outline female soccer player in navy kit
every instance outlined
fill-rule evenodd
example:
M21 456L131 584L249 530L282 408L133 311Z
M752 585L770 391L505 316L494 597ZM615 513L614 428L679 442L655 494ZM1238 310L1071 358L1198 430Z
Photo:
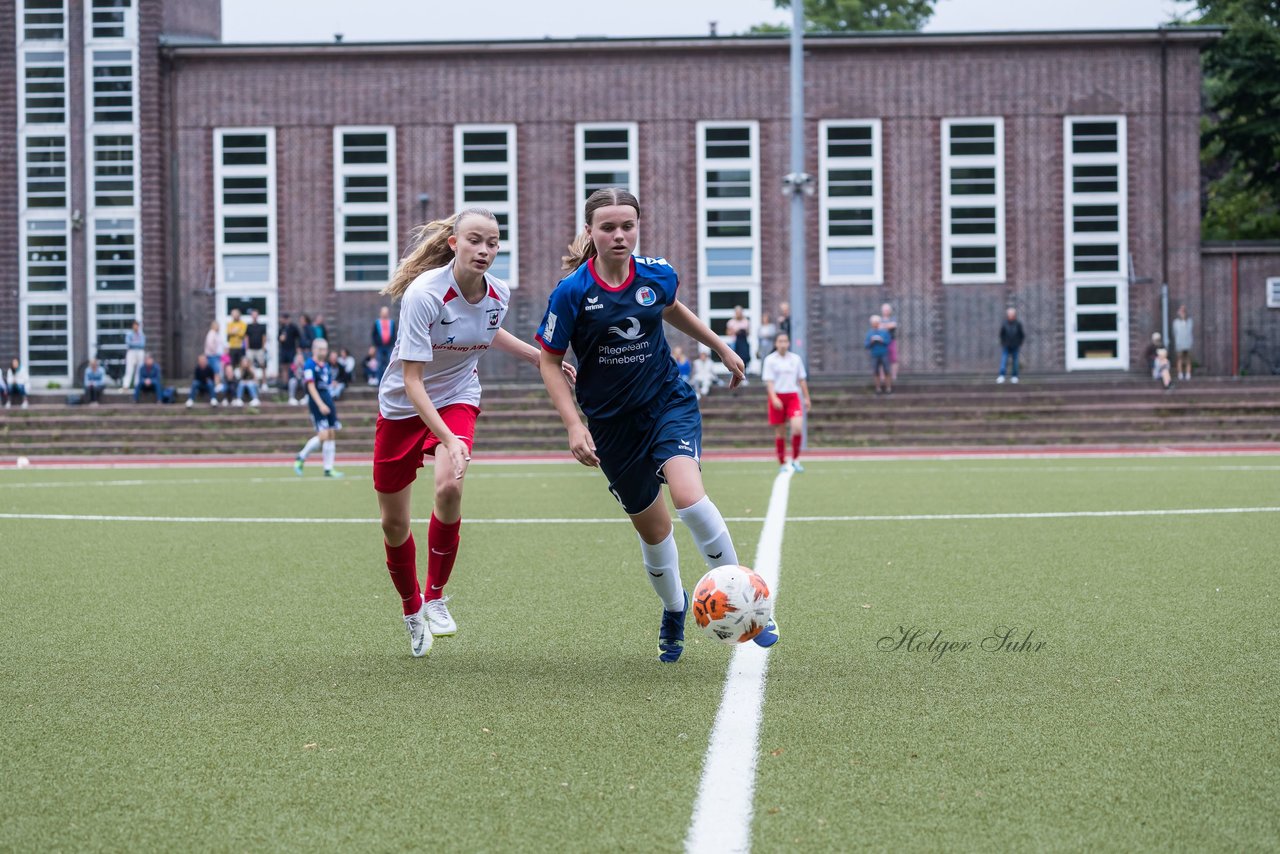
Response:
M634 194L612 187L593 192L585 204L585 229L575 240L563 262L568 275L555 287L536 337L542 347L541 371L546 387L568 431L570 450L583 465L601 467L609 480L609 489L629 516L639 536L644 567L663 607L658 643L661 662L677 662L683 650L684 623L690 601L682 585L671 517L661 496L661 484L666 483L679 517L688 526L708 568L739 563L722 515L704 491L700 470L701 420L695 393L680 378L663 331L663 321L715 351L732 374L731 388L744 381L744 361L676 297L679 276L664 259L632 257L639 233L640 206ZM580 420L569 387L560 379L564 355L571 346L578 360L577 399L590 426ZM754 641L768 647L779 638L773 622Z
M428 654L434 636L456 635L457 626L446 605L443 590L451 575L459 545L462 487L470 456L481 392L476 363L491 346L537 366L539 351L500 328L511 297L506 283L486 273L499 251L499 226L492 212L471 207L448 219L423 226L420 243L401 264L384 293L401 300L399 333L379 389L379 414L376 424L373 479L379 502L388 571L401 599L414 657ZM414 538L409 528L412 484L428 453L435 457L434 504L428 530L429 553L426 589L419 589ZM572 382L572 369L564 374Z

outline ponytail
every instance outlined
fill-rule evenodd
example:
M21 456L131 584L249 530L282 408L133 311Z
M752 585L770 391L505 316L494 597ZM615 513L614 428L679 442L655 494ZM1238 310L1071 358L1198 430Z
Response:
M588 198L585 205L585 221L588 226L592 225L594 214L599 208L612 205L623 205L632 207L636 210L637 220L640 216L640 206L636 197L627 190L619 188L601 188L592 193ZM569 254L562 256L562 271L572 272L597 255L597 250L590 234L585 231L578 234L567 247Z
M474 207L465 209L445 219L432 221L416 228L413 233L416 244L401 262L388 284L380 293L395 299L401 298L411 283L425 271L445 266L455 257L455 253L448 243L449 237L457 233L459 223L469 215L481 216L496 223L496 217L486 209Z

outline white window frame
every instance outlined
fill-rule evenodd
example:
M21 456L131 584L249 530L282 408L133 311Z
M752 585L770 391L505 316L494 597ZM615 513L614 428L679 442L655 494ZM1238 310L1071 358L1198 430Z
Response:
M732 286L731 290L740 290L743 285L759 286L761 279L761 247L759 149L759 122L755 120L735 121L698 121L697 126L697 216L698 238L698 277L699 289L721 285ZM750 152L748 157L731 159L723 158L706 158L707 130L744 127L749 130L748 141ZM709 171L747 170L750 177L750 196L745 199L716 199L713 205L707 196L706 187ZM716 248L748 248L752 250L751 269L747 276L722 276L710 277L707 272L707 251ZM747 210L751 215L751 237L707 237L708 214L713 209L719 211Z
M1265 284L1266 290L1266 307L1270 309L1280 309L1280 277L1268 277Z
M380 290L386 286L398 263L397 182L396 134L394 126L335 126L333 136L334 190L334 284L337 291L359 291ZM387 162L383 164L344 164L343 159L343 135L350 133L370 133L385 134L387 141ZM385 215L387 219L387 240L383 242L367 242L349 243L345 241L345 221L347 215ZM350 176L384 176L387 181L387 201L382 203L345 202L344 179ZM345 256L349 254L386 254L388 274L387 280L349 281L345 278L346 269Z
M26 0L17 0L17 41L20 43L25 41L30 44L53 43L65 43L68 24L66 2L62 0L58 4L62 17L62 37L53 39L27 39L25 34L26 28L25 17L27 13Z
M639 179L638 164L638 122L583 122L575 125L575 171L576 177L574 219L579 225L586 199L586 174L590 171L626 171L630 179L624 189L638 196ZM593 131L607 131L624 129L628 133L627 158L620 160L587 160L585 156L586 150L586 133Z
M20 301L20 350L22 363L27 369L30 381L29 388L45 387L52 382L68 385L72 382L74 366L75 319L72 302L68 299L52 299L43 296ZM56 306L64 309L67 324L66 373L50 375L31 375L32 366L29 327L30 309L45 306Z
M139 115L138 82L138 51L129 45L114 43L104 46L99 42L86 48L85 67L86 124L92 124L99 128L108 127L135 127L138 123ZM98 67L108 67L117 68L127 66L129 70L130 96L130 116L127 121L114 119L109 120L96 118L95 98L95 72ZM127 63L120 59L98 61L98 54L125 53L129 54Z
M275 292L278 288L276 169L276 140L274 127L221 127L213 129L215 246L215 275L216 289L220 292L248 293ZM223 137L231 135L246 135L265 134L267 161L266 165L224 165L223 160ZM228 212L232 215L267 216L268 241L264 244L226 243L223 221ZM266 177L267 204L226 206L223 201L223 182L227 177ZM267 255L267 279L260 282L227 282L224 267L224 256L240 255L249 256Z
M884 279L884 246L883 223L881 119L842 119L838 120L823 120L819 122L819 148L820 272L819 283L823 286L856 285L880 285ZM868 127L871 131L871 157L829 157L829 133L831 128ZM833 170L868 169L872 172L872 195L867 201L830 196L830 174ZM872 236L829 236L830 212L834 209L844 210L854 208L869 208L872 213ZM873 272L869 275L835 275L830 272L829 251L835 249L849 249L870 248L874 251Z
M139 206L138 199L138 156L137 147L138 137L136 126L132 126L126 130L117 125L99 126L90 125L86 134L88 151L87 192L87 205L91 210L99 208L110 211L136 211ZM128 164L131 174L129 194L132 200L129 205L100 205L97 198L99 194L98 185L100 177L97 173L99 162L97 155L100 150L96 140L101 136L114 136L128 139L130 158L126 161L108 161L113 164ZM112 178L107 180L126 180L122 178Z
M20 126L56 129L65 134L67 132L70 107L70 88L68 53L63 43L47 42L37 42L38 47L26 47L19 50L18 55L22 64L20 100L17 106ZM62 120L57 122L28 122L26 117L27 111L27 99L28 69L41 67L60 67L62 71ZM59 54L59 62L46 61L33 63L27 61L31 54L55 54Z
M511 289L519 288L518 187L518 176L517 125L508 123L504 124L460 124L454 126L454 156L455 210L476 206L485 208L496 214L504 214L507 220L507 237L501 241L500 254L507 254L509 258L509 275L504 279ZM501 132L506 134L506 161L486 163L464 163L463 139L465 134L474 132L494 133ZM506 175L508 199L504 202L464 202L464 186L465 178L474 175Z
M46 126L37 125L32 129L21 132L19 138L19 209L28 213L31 219L42 220L65 218L69 209L72 184L71 176L69 141L66 134L57 132L43 133L38 129ZM31 138L45 138L61 140L64 191L62 195L64 203L62 206L45 206L31 207L28 183L28 170L31 166L28 156L28 145Z
M141 302L138 297L132 296L127 292L108 292L100 299L92 300L90 304L89 334L90 344L90 355L102 359L100 335L102 331L100 327L101 316L100 312L103 306L112 305L128 305L132 306L131 320L142 322ZM107 298L113 294L120 298L114 299ZM120 365L123 369L123 358Z
M944 284L971 283L1002 283L1006 281L1004 120L999 116L946 118L942 121L941 146L942 236L942 280ZM994 126L994 155L953 155L951 151L951 131L955 125L990 124ZM952 235L951 230L953 211L956 207L995 207L995 235ZM953 168L994 168L994 193L990 195L952 195L951 172ZM984 247L995 246L995 273L955 273L952 268L955 248Z
M1127 134L1126 115L1064 116L1063 128L1064 178L1064 226L1065 248L1064 268L1068 279L1083 279L1128 277ZM1117 126L1117 154L1072 153L1072 126L1079 122L1115 122ZM1074 208L1076 204L1116 204L1118 209L1118 232L1082 232L1077 234L1074 229ZM1117 269L1113 271L1074 271L1074 249L1077 244L1088 244L1100 240L1116 243L1118 248ZM1078 165L1117 165L1117 191L1113 193L1076 193L1073 186L1073 168Z
M93 30L93 14L95 10L96 0L88 0L84 14L86 43L110 44L123 42L136 43L138 38L137 19L137 5L140 0L132 0L124 10L125 14L123 22L124 32L123 36L95 36Z

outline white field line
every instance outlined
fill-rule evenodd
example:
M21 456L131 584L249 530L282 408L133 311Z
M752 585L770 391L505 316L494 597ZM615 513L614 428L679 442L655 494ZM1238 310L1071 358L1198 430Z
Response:
M881 515L815 516L795 516L784 519L790 523L813 523L846 522L851 523L1003 520L1226 515L1280 513L1280 506L1257 507L1147 509L1133 510L1037 512L1016 513ZM249 524L320 525L345 524L370 525L377 524L379 520L371 518L313 517L292 518L250 517L126 515L24 513L0 513L0 520L179 523L184 524L215 523ZM467 517L467 524L518 525L629 524L628 518L485 518ZM725 518L727 522L752 523L768 522L770 517L738 516ZM424 524L428 519L414 519L413 523Z
M710 738L698 792L685 842L685 850L691 854L723 854L727 852L749 852L759 738L768 658L768 651L749 642L736 647L730 659L723 695ZM753 567L765 580L777 601L781 551L791 473L778 474L775 479Z

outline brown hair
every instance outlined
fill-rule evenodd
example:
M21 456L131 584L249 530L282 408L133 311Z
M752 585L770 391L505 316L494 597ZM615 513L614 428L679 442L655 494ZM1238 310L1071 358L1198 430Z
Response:
M605 206L618 205L632 206L636 211L638 220L640 216L640 206L636 197L627 190L620 188L601 188L592 193L588 198L585 205L585 223L591 226L595 211ZM596 256L597 252L590 234L582 230L568 246L568 254L562 257L562 270L568 272L576 270L589 259Z
M493 212L483 208L471 207L462 210L446 219L429 222L415 229L413 235L418 242L401 262L388 284L380 293L398 300L408 287L419 275L428 270L444 266L455 257L455 252L448 244L448 237L457 234L459 223L468 216L475 215L497 222Z

